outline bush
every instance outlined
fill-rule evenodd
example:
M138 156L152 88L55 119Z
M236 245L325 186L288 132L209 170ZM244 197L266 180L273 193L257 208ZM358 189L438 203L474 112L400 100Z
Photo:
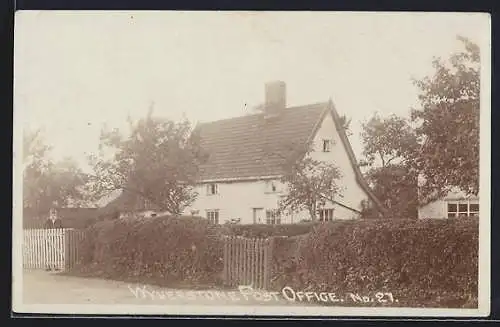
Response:
M302 223L298 224L269 225L266 224L246 225L230 225L222 226L222 233L226 235L233 236L240 236L252 238L265 238L275 236L293 236L306 234L312 231L316 224L312 223Z
M80 263L77 267L78 271L91 275L121 280L129 280L137 278L144 282L149 282L162 285L170 285L174 283L214 284L218 282L219 275L222 271L223 246L218 238L210 237L212 233L207 221L189 217L176 218L172 217L155 217L153 218L132 218L100 221L87 229L85 238L81 245L80 258Z
M276 239L273 254L273 288L278 290L285 286L289 286L297 290L305 290L333 292L340 294L354 293L365 294L376 292L392 292L395 298L399 299L399 306L441 306L450 307L477 306L478 268L478 219L467 219L465 220L428 220L424 221L400 220L338 221L317 226L311 233L297 237L285 239Z

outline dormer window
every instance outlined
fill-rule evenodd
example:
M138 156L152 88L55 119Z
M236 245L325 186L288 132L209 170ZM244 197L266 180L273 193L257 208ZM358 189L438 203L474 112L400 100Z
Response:
M324 139L323 142L323 152L330 152L331 150L331 140Z
M208 184L207 187L207 194L210 195L214 195L218 194L218 184L212 183L214 184Z

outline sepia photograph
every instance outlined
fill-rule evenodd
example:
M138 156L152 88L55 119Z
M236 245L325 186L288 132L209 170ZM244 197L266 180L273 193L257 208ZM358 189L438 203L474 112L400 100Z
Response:
M17 11L15 17L14 42L13 228L12 311L18 313L216 316L336 317L341 316L474 317L490 315L490 77L491 48L490 15L485 13L385 12L148 11Z

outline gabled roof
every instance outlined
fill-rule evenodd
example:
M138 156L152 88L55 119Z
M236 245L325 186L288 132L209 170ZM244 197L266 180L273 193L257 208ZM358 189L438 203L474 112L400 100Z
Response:
M381 213L385 208L374 195L362 175L358 165L353 151L334 105L330 101L303 106L286 108L279 115L269 116L262 114L256 114L199 124L196 129L201 138L201 146L208 154L208 159L200 168L200 182L219 181L255 180L281 177L285 161L299 149L305 146L313 139L325 116L331 114L342 142L347 153L358 183L365 191ZM128 191L119 190L110 195L107 199L102 199L100 213L109 213L115 211L146 209L142 205L141 197Z
M265 114L256 114L201 124L197 126L201 141L202 148L207 151L209 156L207 162L200 167L201 182L216 181L229 181L273 178L280 177L283 173L284 162L294 150L308 144L313 139L325 116L330 113L333 119L356 176L357 182L365 191L381 212L385 208L374 195L363 177L356 160L351 146L341 122L340 117L331 100L327 102L303 106L287 108L274 117L266 118Z
M111 214L117 211L123 212L124 211L130 211L157 210L158 208L152 204L151 207L145 207L144 202L144 197L138 194L128 190L122 189L118 189L111 192L107 197L102 199L100 207L98 210L98 215L104 215Z
M287 108L277 116L266 118L265 114L261 113L201 124L196 127L201 138L201 146L209 155L207 162L200 167L201 181L214 180L222 180L262 178L280 176L283 172L282 168L285 158L293 150L290 146L304 145L308 141L316 126L328 108L328 102L304 106Z

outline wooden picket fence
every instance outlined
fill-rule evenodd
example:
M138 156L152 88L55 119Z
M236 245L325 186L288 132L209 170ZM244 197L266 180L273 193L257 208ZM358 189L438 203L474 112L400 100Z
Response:
M23 267L27 269L44 269L48 267L56 268L62 271L66 271L72 268L76 263L78 259L78 246L84 236L84 231L73 229L24 229L23 250Z
M272 239L263 239L239 237L224 237L224 278L225 284L229 286L250 285L255 289L268 289L271 276L272 244Z

